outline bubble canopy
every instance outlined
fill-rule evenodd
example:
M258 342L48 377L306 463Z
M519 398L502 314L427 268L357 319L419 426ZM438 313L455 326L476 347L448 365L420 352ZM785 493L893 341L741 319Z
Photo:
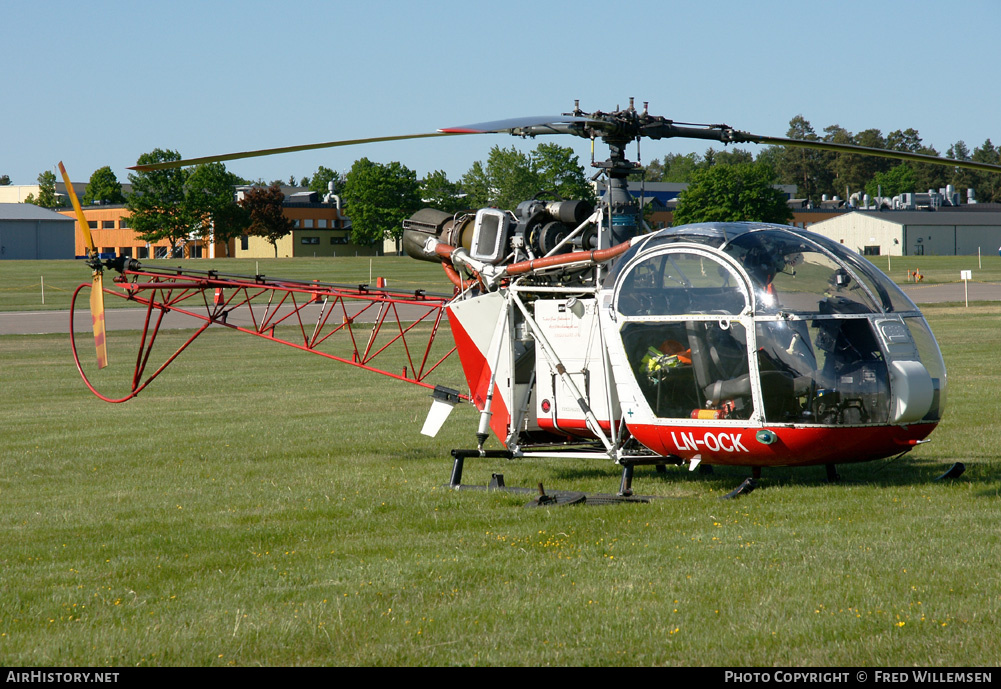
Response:
M744 268L757 296L777 280L792 287L790 277L800 277L795 291L812 290L821 296L833 286L839 295L867 308L869 313L886 312L919 312L917 308L895 283L870 262L844 245L817 234L793 227L762 223L698 223L664 230L641 237L611 270L605 284L613 284L621 272L632 264L637 254L647 254L659 248L681 242L706 245L734 257ZM813 279L811 284L806 284L800 267L804 266ZM754 309L768 308L770 300L766 299Z
M769 423L837 425L880 425L938 421L945 401L945 367L934 337L914 303L878 268L845 246L799 228L759 223L703 223L672 228L644 236L611 268L604 285L611 290L609 315L620 332L619 364L629 366L648 406L647 415L659 419L708 418Z

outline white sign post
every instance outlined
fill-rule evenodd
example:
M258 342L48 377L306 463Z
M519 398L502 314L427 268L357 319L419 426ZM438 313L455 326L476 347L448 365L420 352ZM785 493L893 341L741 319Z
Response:
M961 270L961 278L964 282L965 302L967 309L968 307L968 282L972 277L972 270Z

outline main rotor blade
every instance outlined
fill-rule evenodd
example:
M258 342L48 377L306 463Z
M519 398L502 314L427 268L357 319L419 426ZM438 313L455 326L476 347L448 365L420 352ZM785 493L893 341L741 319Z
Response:
M257 150L133 166L127 169L145 172L192 166L206 163L219 162L286 153L371 143L481 133L508 133L522 135L551 134L580 134L580 124L600 128L606 124L601 120L586 117L566 116L537 116L516 118L440 129L435 132L403 135L363 138Z
M802 140L785 138L752 135L741 132L747 136L749 141L756 143L796 147L830 151L838 153L854 153L922 163L952 166L969 169L997 173L1001 173L1001 166L969 160L959 160L903 151L866 147L850 144L841 144L830 142Z
M568 116L537 116L514 118L439 129L439 132L455 134L504 133L533 136L537 134L579 134L583 130L582 125L602 129L607 127L607 123L601 120L588 117Z
M544 134L569 134L587 138L604 138L628 139L646 137L654 139L671 138L687 138L719 141L723 143L757 143L877 156L893 159L958 167L990 172L1001 172L1001 166L967 160L958 160L902 151L896 151L854 145L757 135L734 129L726 125L682 126L662 117L638 116L631 110L625 113L520 117L444 128L428 133L364 138L258 150L134 166L129 169L145 172L284 153L372 143L468 134L505 133L521 136L534 136Z
M452 135L459 132L450 132L438 131L438 132L380 137L335 141L303 145L266 149L180 160L133 166L127 169L144 172L192 166L208 163L219 162L278 154L379 142L437 137Z
M642 135L653 139L682 138L719 141L725 144L734 143L751 143L803 148L841 153L867 155L914 162L958 167L995 173L1001 172L1001 166L969 160L959 160L916 153L821 141L765 136L734 129L727 125L680 126L668 120L659 120L643 126Z

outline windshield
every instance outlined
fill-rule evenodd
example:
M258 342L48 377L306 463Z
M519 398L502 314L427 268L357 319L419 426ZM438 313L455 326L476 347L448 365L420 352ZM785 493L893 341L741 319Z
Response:
M724 246L723 250L739 262L752 280L757 312L826 313L875 313L880 312L869 291L844 264L838 262L825 250L807 238L781 229L770 229L741 235Z

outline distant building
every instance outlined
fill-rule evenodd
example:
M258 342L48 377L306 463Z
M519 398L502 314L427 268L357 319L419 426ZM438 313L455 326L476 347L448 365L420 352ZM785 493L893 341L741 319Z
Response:
M0 203L23 203L30 194L37 199L42 191L38 183L26 185L0 185ZM56 197L63 199L66 208L71 206L64 182L58 180L55 185ZM79 182L73 182L74 188L79 197L82 198L89 183ZM122 184L123 195L131 192L131 184Z
M123 205L84 206L83 211L88 223L92 238L98 251L102 253L113 253L118 256L126 256L137 259L160 258L168 258L170 251L169 241L163 240L151 244L138 238L129 223L130 211ZM75 252L76 256L85 256L87 252L82 231L74 221ZM59 213L75 221L77 217L72 209L61 209Z
M351 226L350 218L344 216L339 197L333 196L328 203L320 201L316 193L301 188L281 187L285 197L283 208L285 216L294 221L295 227L292 233L282 238L273 246L265 238L246 235L236 239L231 255L240 258L275 258L276 248L278 257L374 256L383 254L382 246L372 247L354 244L350 242ZM238 189L238 198L243 191L250 187Z
M30 204L18 203L0 203L0 259L9 260L74 259L74 232L75 222L56 212Z
M380 255L385 251L383 246L372 247L355 245L350 242L350 219L345 216L336 196L327 203L318 201L316 193L293 187L282 187L285 197L284 214L295 222L295 230L277 243L278 257ZM140 259L170 258L171 247L167 239L151 243L141 240L130 226L130 211L124 205L98 205L82 207L97 251ZM188 258L238 257L243 258L270 258L275 256L275 248L263 238L244 235L225 243L217 242L194 235L184 241L181 249ZM82 232L74 221L74 246L65 258L87 254ZM75 213L71 208L59 209L57 214L75 220ZM37 208L23 203L14 206Z
M809 229L846 245L864 255L918 256L923 255L966 255L997 252L1001 246L1001 209L991 204L972 204L960 206L944 206L938 209L920 210L855 210L813 225Z

